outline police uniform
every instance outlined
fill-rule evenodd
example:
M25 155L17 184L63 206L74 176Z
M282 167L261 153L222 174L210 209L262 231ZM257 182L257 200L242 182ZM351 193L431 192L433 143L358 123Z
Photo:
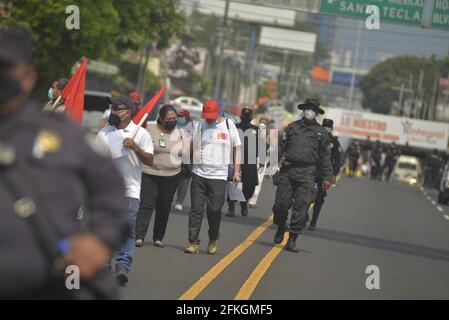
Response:
M316 185L318 186L313 209L313 215L312 219L310 223L309 229L313 229L315 227L325 200L324 200L327 195L327 191L321 188L323 181L323 173L319 169L316 178ZM333 175L335 177L339 174L341 162L340 157L340 143L337 137L331 134L333 133L328 133L330 138L331 160ZM323 126L333 128L333 121L329 119L323 119Z
M31 208L40 221L41 230L46 232L45 237L54 241L62 256L64 248L60 247L67 238L81 233L81 227L77 215L81 206L88 210L88 232L97 236L113 250L119 247L126 238L127 228L127 205L123 179L112 162L95 151L88 141L79 127L57 115L42 112L39 107L25 102L8 115L0 115L0 250L1 254L0 271L0 298L54 298L57 293L51 291L53 281L50 275L50 262L33 230L30 220L19 216ZM4 29L0 29L0 47L3 41ZM18 201L17 195L21 195L31 201ZM8 43L7 47L14 47L14 43Z
M305 226L308 208L314 190L315 178L317 170L323 172L323 181L331 181L333 173L330 158L330 142L328 132L315 120L309 121L304 119L291 123L282 135L279 145L279 158L283 161L279 176L279 180L274 207L274 222L278 227L278 231L275 238L275 243L280 243L283 238L283 233L286 229L289 208L293 206L291 220L289 228L290 238L296 241L296 236L300 234ZM315 106L324 113L319 107L319 103L314 103ZM307 101L306 106L311 102ZM277 238L281 234L281 239Z
M401 154L401 152L396 146L392 145L391 144L387 150L384 167L384 171L387 170L386 175L386 181L389 181L396 162L396 158Z

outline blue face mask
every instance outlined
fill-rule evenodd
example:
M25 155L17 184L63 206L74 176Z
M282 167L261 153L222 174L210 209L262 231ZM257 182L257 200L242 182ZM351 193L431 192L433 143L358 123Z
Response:
M48 96L49 100L53 100L54 98L53 92L53 88L50 88L48 91Z
M185 126L186 124L186 118L184 117L178 117L177 120L179 126Z

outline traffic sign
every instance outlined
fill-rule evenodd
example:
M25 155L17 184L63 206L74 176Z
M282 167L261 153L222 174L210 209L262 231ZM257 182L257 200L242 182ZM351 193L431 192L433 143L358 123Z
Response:
M432 15L432 20L431 25L434 29L435 28L449 29L449 0L434 0L434 3Z
M380 13L380 22L386 22L421 26L422 24L424 9L424 0L411 0L403 1L381 0L374 1L364 0L350 0L346 1L340 0L321 0L320 13L328 14L332 14L357 18L366 18L370 15L365 13L365 10L368 5L375 5L379 7Z

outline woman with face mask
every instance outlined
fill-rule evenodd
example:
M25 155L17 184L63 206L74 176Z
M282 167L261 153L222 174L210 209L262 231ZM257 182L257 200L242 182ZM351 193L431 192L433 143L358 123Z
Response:
M147 129L151 135L154 147L154 160L152 166L145 166L143 170L140 207L137 215L136 230L136 246L139 247L143 245L149 225L154 208L155 210L155 219L153 233L153 241L154 245L161 248L164 247L162 241L165 235L167 225L172 201L179 184L181 177L182 153L182 142L181 131L177 128L177 113L175 108L168 104L161 107L157 123L149 125Z

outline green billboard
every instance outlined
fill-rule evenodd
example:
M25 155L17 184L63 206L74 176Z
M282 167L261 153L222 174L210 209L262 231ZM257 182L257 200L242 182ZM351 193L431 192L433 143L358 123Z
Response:
M433 8L431 25L433 28L437 28L448 29L449 31L449 0L434 0L434 4Z
M350 17L361 18L366 18L370 15L365 13L366 7L369 5L374 5L380 8L380 23L384 22L406 24L421 26L422 24L424 8L424 0L346 0L320 0L320 13L327 14L331 14Z

